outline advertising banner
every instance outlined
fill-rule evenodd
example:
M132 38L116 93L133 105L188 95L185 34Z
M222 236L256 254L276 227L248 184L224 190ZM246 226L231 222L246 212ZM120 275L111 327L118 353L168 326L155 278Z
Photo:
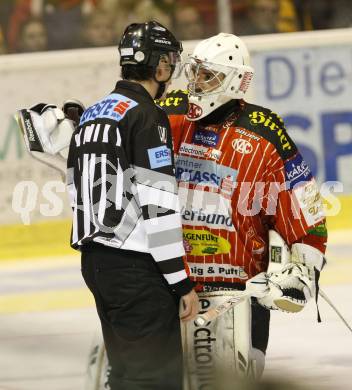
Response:
M331 46L258 52L253 58L253 65L255 69L255 102L270 108L282 117L290 134L296 143L312 171L320 183L328 181L340 181L343 185L343 192L349 195L352 191L352 108L351 102L352 94L352 46L342 45L335 47Z

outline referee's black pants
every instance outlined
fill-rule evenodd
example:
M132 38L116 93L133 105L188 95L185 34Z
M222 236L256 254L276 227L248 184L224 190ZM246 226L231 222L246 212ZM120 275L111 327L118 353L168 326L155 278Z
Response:
M178 300L170 290L165 280L158 269L150 254L116 249L97 244L87 244L82 249L82 274L85 281L94 296L97 309L101 322L104 340L111 369L108 381L112 390L182 390L182 352L178 306Z

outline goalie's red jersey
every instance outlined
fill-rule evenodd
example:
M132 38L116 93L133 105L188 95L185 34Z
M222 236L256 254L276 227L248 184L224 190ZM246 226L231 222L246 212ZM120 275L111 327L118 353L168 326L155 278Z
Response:
M175 167L179 188L186 262L190 276L196 282L214 282L245 283L246 280L267 269L268 263L268 229L276 229L290 246L293 242L304 242L325 253L326 231L320 195L310 170L285 129L282 119L268 109L241 101L226 104L226 119L216 123L209 123L210 115L203 120L191 122L183 115L169 115L172 131L176 158Z

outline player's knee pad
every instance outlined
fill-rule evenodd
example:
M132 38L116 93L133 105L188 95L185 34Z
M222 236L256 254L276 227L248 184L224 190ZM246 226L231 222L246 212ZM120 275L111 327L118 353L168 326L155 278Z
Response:
M251 335L252 325L251 303L249 299L241 302L214 320L200 326L194 322L182 323L182 329L185 369L185 379L184 390L200 389L204 390L227 389L239 379L244 378L259 378L264 368L264 353L252 347L252 339ZM200 311L204 312L222 303L236 293L232 291L199 293L200 305Z

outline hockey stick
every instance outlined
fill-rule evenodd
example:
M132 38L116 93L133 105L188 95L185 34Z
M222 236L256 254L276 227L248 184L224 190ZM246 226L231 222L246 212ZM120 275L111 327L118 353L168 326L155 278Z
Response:
M249 292L243 291L237 291L239 292L233 291L237 294L215 307L210 309L204 313L197 316L194 322L199 326L204 326L206 323L215 319L219 316L223 314L236 305L251 296Z
M239 291L236 296L232 297L216 307L210 309L206 312L197 316L195 321L198 326L204 326L206 323L215 319L244 300L251 297L250 293L245 291ZM320 289L319 294L329 305L335 312L349 330L352 333L352 329L347 321L333 304L327 296L325 292Z
M287 245L281 236L277 232L273 230L269 230L269 235L270 251L269 249L270 256L270 260L269 264L275 267L275 265L278 267L282 266L282 264L286 264L290 259L291 254L289 249ZM348 329L352 332L352 328L351 327L346 320L338 310L327 296L325 292L319 289L319 294L328 304L332 308ZM273 258L273 254L279 257L277 258Z
M335 312L342 321L344 323L351 333L352 333L352 329L351 327L347 321L333 304L331 301L324 292L320 289L319 291L319 295L324 299Z

